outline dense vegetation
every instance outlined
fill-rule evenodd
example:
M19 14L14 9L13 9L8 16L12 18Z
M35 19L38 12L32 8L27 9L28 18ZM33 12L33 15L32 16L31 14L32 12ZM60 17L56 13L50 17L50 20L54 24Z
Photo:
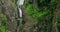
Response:
M0 12L0 17L2 22L0 24L0 32L4 32L2 31L8 32L12 32L10 31L5 27L7 27L9 23L8 23L5 15L1 13Z
M39 32L40 31L41 32L41 31L48 31L48 32L51 32L52 31L52 26L54 25L52 23L53 22L53 19L55 16L54 16L54 13L57 14L59 12L55 13L56 11L55 9L57 9L57 7L58 6L57 3L58 1L57 0L35 0L35 3L34 0L31 0L31 1L30 0L26 0L25 5L26 6L26 11L28 12L29 15L35 19L37 19L37 21L38 23L37 23L38 31L37 32ZM59 23L60 23L59 17L58 20L57 20L58 24L57 24L58 26L57 26L60 32L60 24ZM45 30L42 29L45 29ZM45 26L43 27L43 26ZM42 26L41 25L42 25ZM40 26L41 26L41 27ZM50 27L49 27L50 26ZM49 27L49 28L48 28Z
M20 20L18 19L18 13L17 12L18 12L18 8L17 8L17 0L9 0L9 1L6 0L6 1L5 0L0 0L0 3L1 5L0 5L0 32L18 32L16 30L19 30L20 32L60 32L60 15L59 14L60 14L60 5L59 4L60 4L60 0L25 0L25 2L24 5L23 5L24 7L22 7L23 8L23 13L24 15L23 15L24 18L23 19L22 21L23 21L22 25L20 25L19 27L17 27L18 23L17 20ZM2 10L1 10L1 7L2 7ZM7 2L9 2L8 4ZM9 27L8 29L7 27ZM6 1L8 1L6 2ZM10 5L8 6L8 5ZM1 12L1 11L3 11ZM14 27L14 26L16 26ZM17 25L16 25L17 24ZM11 29L10 29L11 28Z

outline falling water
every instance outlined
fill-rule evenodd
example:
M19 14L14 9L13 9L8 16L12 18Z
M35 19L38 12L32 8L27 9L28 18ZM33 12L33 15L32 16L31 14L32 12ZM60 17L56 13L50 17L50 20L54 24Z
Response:
M22 8L24 1L25 0L19 0L17 1L18 9L18 16L17 27L17 31L15 32L19 32L20 31L19 28L20 24L21 26L22 20Z
M22 16L22 9L21 9L24 2L24 0L18 0L17 3L20 15L21 18Z
M17 1L18 9L18 16L19 20L18 18L18 23L16 24L20 25L22 22L22 8L24 1L25 0L19 0ZM20 22L20 23L19 24L19 22Z

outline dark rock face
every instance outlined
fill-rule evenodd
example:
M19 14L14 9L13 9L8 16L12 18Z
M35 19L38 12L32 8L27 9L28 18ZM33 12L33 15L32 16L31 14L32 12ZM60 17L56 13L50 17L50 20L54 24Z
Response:
M18 18L17 9L14 7L12 6L15 4L11 4L14 2L11 2L16 0L0 0L0 13L4 13L2 14L6 15L7 20L9 24L7 27L7 28L13 32L14 32L16 28L17 18ZM1 21L0 20L0 22L1 22Z

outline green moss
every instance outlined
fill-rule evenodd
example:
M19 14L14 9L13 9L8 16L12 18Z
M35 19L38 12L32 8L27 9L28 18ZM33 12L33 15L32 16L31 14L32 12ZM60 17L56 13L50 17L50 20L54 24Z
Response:
M3 32L1 30L0 28L0 32Z

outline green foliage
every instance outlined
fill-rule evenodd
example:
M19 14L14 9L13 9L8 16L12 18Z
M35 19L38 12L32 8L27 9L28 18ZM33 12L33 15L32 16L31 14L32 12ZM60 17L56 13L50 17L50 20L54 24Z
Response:
M6 30L6 32L12 32L10 30Z
M2 24L5 26L9 24L6 19L6 18L3 17L1 20L2 20Z
M5 26L2 26L1 24L0 29L1 30L5 30Z
M60 18L57 19L58 23L59 24L57 24L59 28L60 26Z
M0 13L0 17L2 21L2 24L6 26L7 24L8 26L8 23L6 17L3 13Z
M41 3L45 1L46 0L36 0Z
M2 26L1 24L0 28L0 32L4 31L8 32L12 32L10 30L6 29L6 26Z
M60 32L60 18L58 18L57 21L58 21L57 26L59 30L59 32Z
M29 4L26 9L26 10L28 13L28 14L34 18L38 19L38 18L43 16L47 14L49 11L50 10L45 7L44 10L44 12L41 12L38 7L35 8L35 10L31 4Z
M6 27L9 23L7 21L6 16L2 13L0 13L0 16L2 23L0 26L0 32L7 30L6 31L6 32L10 32L10 31L6 29Z
M56 19L58 20L58 23L60 23L60 18Z
M29 4L29 2L25 2L26 8L27 13L32 17L34 17L32 18L39 20L36 22L40 22L38 23L39 25L37 26L40 26L41 21L43 23L45 21L46 21L45 25L46 23L48 26L49 23L52 24L53 15L53 11L54 13L56 6L56 2L58 1L54 0L37 0L37 6L33 7L34 4ZM56 19L58 20L58 24L57 25L59 29L60 27L60 18ZM47 19L49 20L46 20L46 18L43 18L46 16L48 15ZM48 21L49 21L49 22L48 23Z

